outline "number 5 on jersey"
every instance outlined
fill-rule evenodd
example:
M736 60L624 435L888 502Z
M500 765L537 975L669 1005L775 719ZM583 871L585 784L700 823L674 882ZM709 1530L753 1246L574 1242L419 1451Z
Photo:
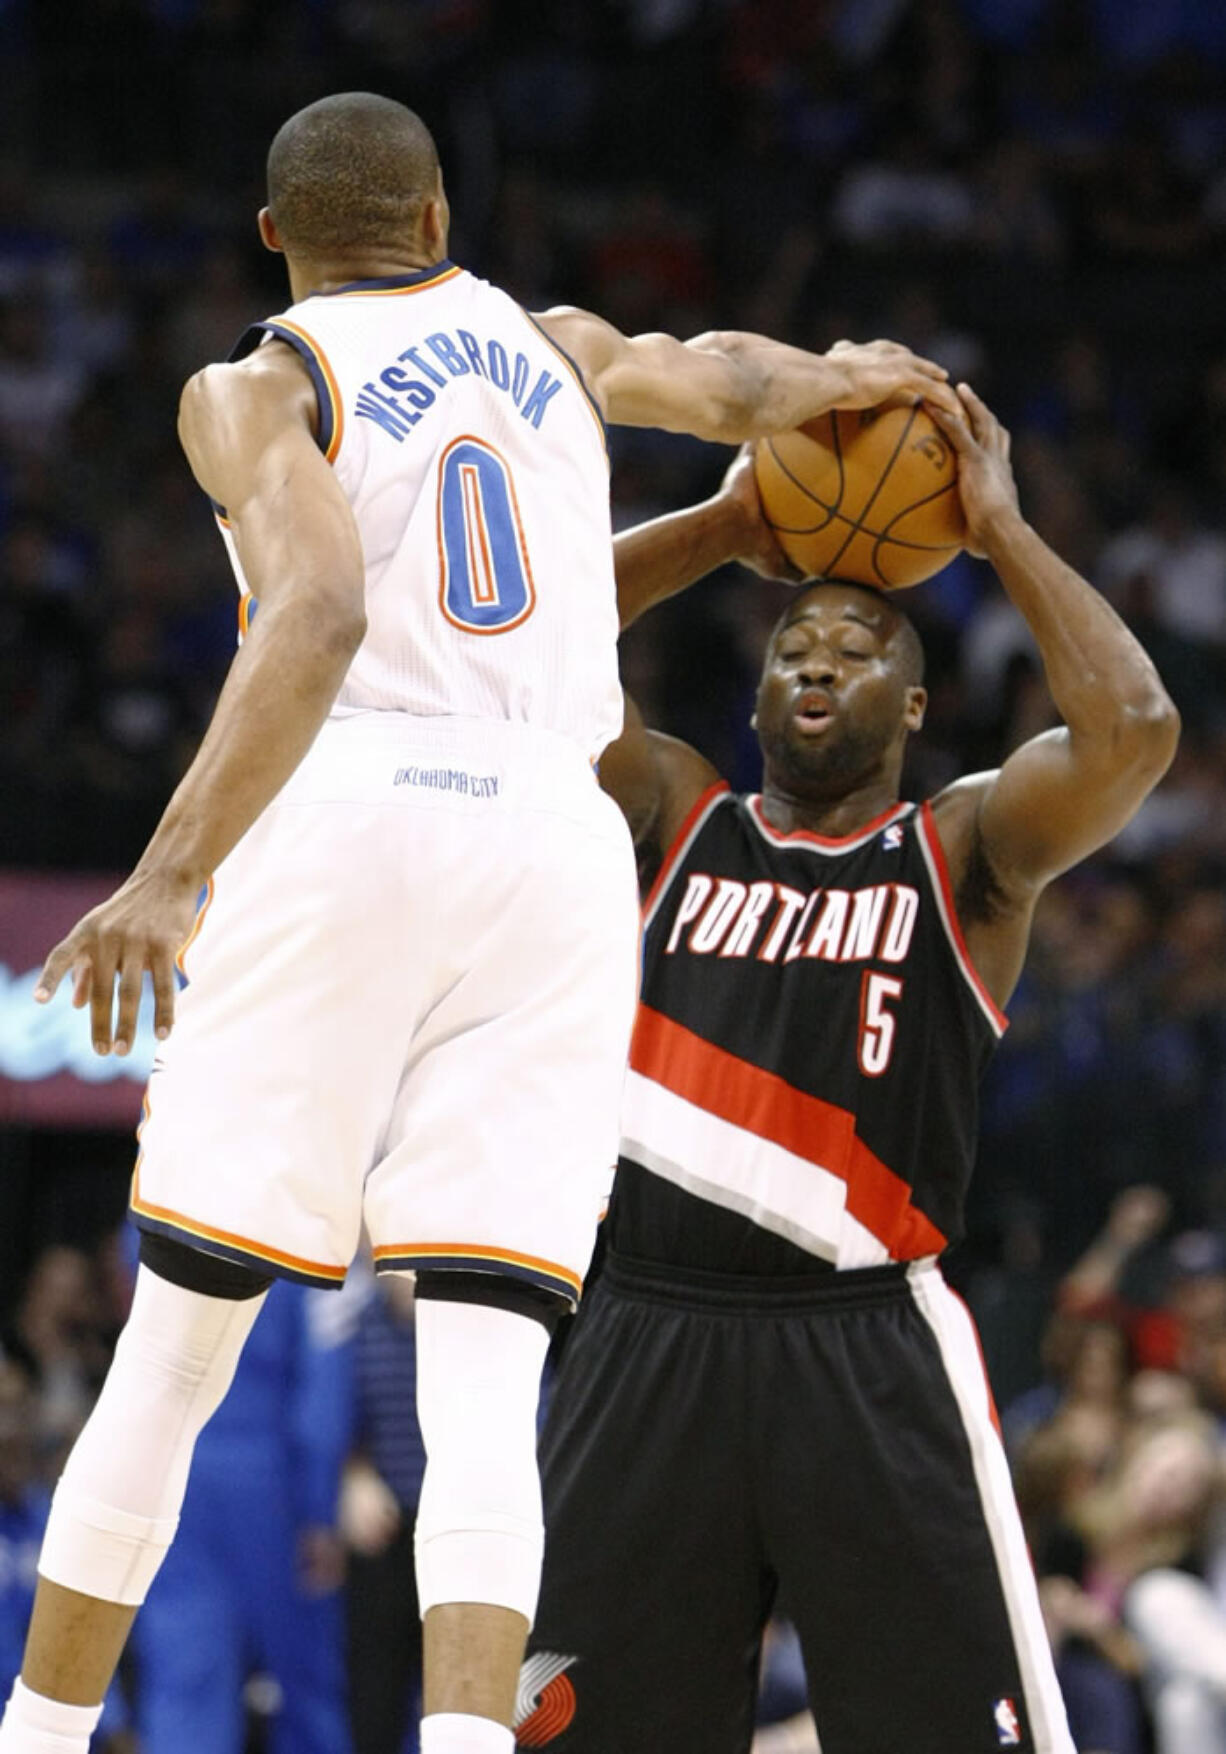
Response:
M891 1059L895 1040L896 1018L887 1005L897 1002L903 994L904 984L902 979L866 969L862 979L858 1057L861 1071L865 1076L876 1077L886 1072Z
M524 622L535 606L535 591L512 479L504 459L492 446L471 436L461 436L448 445L440 461L438 500L438 529L440 560L440 608L450 623L469 633L502 634Z

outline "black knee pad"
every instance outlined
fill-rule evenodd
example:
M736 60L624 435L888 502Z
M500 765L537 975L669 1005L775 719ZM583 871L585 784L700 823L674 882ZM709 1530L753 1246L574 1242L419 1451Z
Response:
M428 1268L417 1271L415 1278L417 1298L469 1303L504 1309L540 1322L552 1336L561 1319L570 1313L570 1302L563 1295L500 1272L485 1272L448 1268Z
M154 1274L179 1287L202 1295L234 1301L244 1301L259 1295L270 1287L275 1276L263 1273L245 1264L227 1260L173 1238L142 1231L140 1242L140 1262Z

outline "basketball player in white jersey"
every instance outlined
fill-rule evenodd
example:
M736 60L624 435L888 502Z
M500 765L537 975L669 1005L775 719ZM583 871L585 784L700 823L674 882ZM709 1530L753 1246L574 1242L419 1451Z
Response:
M953 402L939 369L886 342L812 355L748 335L625 338L599 319L570 309L532 320L508 296L446 260L448 211L432 139L415 115L382 98L347 93L293 116L272 143L262 239L286 258L294 304L187 385L179 430L194 473L216 508L239 571L243 641L200 750L131 878L51 953L40 983L44 1002L69 971L99 1054L131 1047L143 974L151 974L161 1051L149 1088L131 1208L144 1236L135 1304L97 1408L65 1467L48 1530L24 1668L0 1730L2 1754L81 1754L134 1614L173 1535L196 1435L219 1401L272 1276L339 1284L366 1225L379 1269L418 1272L419 1409L429 1460L417 1531L425 1668L423 1754L509 1754L516 1679L537 1596L543 1538L534 1435L540 1371L554 1314L577 1297L592 1242L602 1180L617 1151L617 1106L635 995L637 915L632 849L618 810L599 790L591 766L621 725L604 420L679 430L728 444L901 392ZM173 1038L176 952L185 984Z

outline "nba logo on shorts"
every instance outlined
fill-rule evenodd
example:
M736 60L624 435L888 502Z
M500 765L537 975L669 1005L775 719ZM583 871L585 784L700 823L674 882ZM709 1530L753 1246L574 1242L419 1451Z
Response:
M1003 1747L1015 1747L1021 1744L1021 1727L1014 1701L1006 1697L996 1701L993 1709L999 1745Z

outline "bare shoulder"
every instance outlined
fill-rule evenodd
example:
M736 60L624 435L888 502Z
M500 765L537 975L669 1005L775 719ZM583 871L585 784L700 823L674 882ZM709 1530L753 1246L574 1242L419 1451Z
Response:
M602 379L623 355L628 345L626 338L610 323L593 313L575 306L555 306L546 311L533 313L533 319L555 345L568 355L582 373L590 389L604 405L606 400Z
M292 413L314 405L313 387L305 365L295 350L283 341L271 340L240 361L206 365L186 381L180 400L180 423L214 419L235 408L250 412L264 408Z
M642 893L647 896L672 854L702 798L716 788L727 788L716 768L688 744L653 730L645 735L647 761L645 771L640 770L640 783L637 794L624 794L618 800L626 812L636 849Z
M230 504L236 475L246 477L254 460L266 453L270 445L283 434L304 434L312 439L319 421L315 392L305 366L292 347L274 340L239 362L210 364L187 380L180 400L178 426L180 440L199 483L217 502Z
M602 318L579 307L559 304L544 311L532 313L533 319L555 343L577 358L580 364L600 368L612 357L621 338L619 332Z
M656 831L662 850L668 850L699 798L714 786L723 783L721 775L714 765L691 746L678 739L656 732L650 732L654 758L661 781L660 808Z
M931 799L932 816L947 863L954 877L970 850L975 835L979 812L997 777L996 769L959 777Z
M1038 886L1017 884L1000 871L982 827L983 809L998 780L998 770L968 775L951 784L931 801L933 821L949 875L955 910L973 964L997 1005L1003 1007L1011 996L1024 963Z
M1019 911L1028 911L1034 902L1034 886L1020 887L997 865L983 831L983 810L999 779L999 770L987 770L958 778L931 800L932 816L964 925L977 918L994 919Z
M694 749L680 740L646 728L632 699L627 698L624 732L603 751L598 768L601 786L623 811L637 847L654 849L661 856L668 849L697 799L721 778L716 769Z

